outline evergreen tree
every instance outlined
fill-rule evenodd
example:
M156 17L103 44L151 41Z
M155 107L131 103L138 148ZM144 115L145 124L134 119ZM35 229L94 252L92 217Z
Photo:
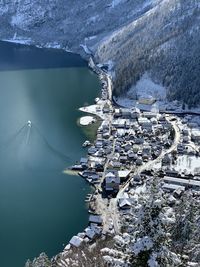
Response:
M176 254L171 251L170 248L168 228L162 221L163 215L163 209L167 204L165 199L162 194L162 190L160 190L159 185L158 177L154 177L154 179L150 180L146 186L146 190L145 194L141 194L139 198L139 203L142 205L137 215L138 220L136 221L137 225L136 224L137 233L136 231L135 241L132 247L134 254L132 260L133 266L148 266L152 261L154 264L154 266L167 267L178 267L180 262Z

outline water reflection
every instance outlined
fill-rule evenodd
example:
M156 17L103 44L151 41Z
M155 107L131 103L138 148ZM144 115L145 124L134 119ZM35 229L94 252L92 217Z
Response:
M9 71L0 71L0 179L0 212L1 216L0 231L0 247L1 265L8 267L23 267L27 258L33 258L44 250L50 257L62 250L62 243L66 244L73 235L80 231L87 225L88 217L84 202L85 195L91 190L82 178L73 176L69 173L63 174L63 170L84 155L85 151L81 147L86 137L76 123L77 119L81 116L78 110L85 102L92 103L97 94L99 87L97 77L85 68L64 68L62 69L48 69ZM20 57L22 51L17 55L17 50L13 50L11 61ZM0 67L6 67L0 56ZM27 127L27 120L32 120L31 127ZM39 66L40 57L34 59ZM73 57L70 56L70 60L73 66ZM9 256L12 250L12 257ZM58 59L62 61L62 56ZM48 54L47 62L50 55Z

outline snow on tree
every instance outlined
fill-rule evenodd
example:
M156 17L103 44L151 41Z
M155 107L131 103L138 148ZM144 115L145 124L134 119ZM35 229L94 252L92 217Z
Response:
M165 211L165 209L167 206L167 201L164 196L163 192L160 187L159 182L157 177L155 177L147 182L146 187L146 192L139 195L138 201L141 206L136 216L135 222L135 234L131 248L133 253L132 260L133 266L137 267L142 266L148 266L153 267L160 266L164 267L168 266L172 267L176 267L180 266L181 261L177 255L170 250L170 235L168 232L168 223L166 223L166 219L168 215ZM163 222L163 217L165 219Z
M32 263L29 259L26 263L25 267L52 267L52 265L51 261L50 261L45 253L41 253L38 258L35 258Z
M196 261L200 264L200 235L199 231L200 223L200 202L199 198L194 197L192 192L189 191L184 193L177 205L175 207L175 218L176 222L172 230L172 245L177 252L183 257L185 261L189 260Z

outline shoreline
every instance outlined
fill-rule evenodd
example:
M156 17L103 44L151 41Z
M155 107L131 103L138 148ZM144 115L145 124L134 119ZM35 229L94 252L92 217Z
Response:
M49 49L61 51L68 53L72 53L81 57L81 59L88 63L88 62L84 56L83 58L83 55L79 53L71 51L69 51L61 47L57 47L47 44L49 45L41 45L39 46L36 44L31 40L19 40L14 40L10 39L12 40L0 40L5 43L9 43L18 45L22 47L34 47L38 49ZM91 202L95 193L95 186L92 185L91 190L91 194L90 201L86 203L88 204L87 211L88 213L93 214L92 210L93 208L91 207L90 209L91 203ZM59 253L54 256L52 256L51 261L54 262L60 257L60 253L62 253L62 251L59 252ZM85 111L80 108L79 110L83 112L89 113L96 116L102 120L102 117L97 114L90 112ZM29 266L30 261L31 260L27 259L27 263L24 265ZM46 257L45 253L41 252L42 257ZM80 176L77 172L73 172L73 175L78 175ZM66 172L70 171L71 173L71 170L67 169L63 171ZM37 259L39 257L36 255L35 259ZM81 125L78 127L83 126L83 127L86 125ZM99 79L99 76L97 75L98 76L97 78ZM93 72L95 73L94 69ZM93 124L92 122L91 126ZM91 184L90 185L91 187Z
M88 226L82 232L71 238L71 240L66 244L64 250L51 258L51 263L59 265L54 266L68 266L67 261L70 257L70 253L82 246L83 243L88 247L112 236L121 234L120 230L121 224L119 221L118 201L125 193L129 187L130 183L133 178L131 176L123 185L122 183L116 198L111 198L107 195L104 200L102 197L102 181L104 180L110 158L112 158L112 150L110 156L105 157L106 161L105 161L100 184L92 183L90 179L86 179L80 172L76 172L76 175L82 176L94 189L91 188L92 193L86 196L88 206L87 211L91 216L89 219ZM106 120L109 124L108 129L109 134L111 137L111 124L115 108L124 108L114 100L112 93L112 78L110 74L96 65L91 57L88 62L89 68L95 73L96 73L101 83L101 97L96 103L87 107L83 107L79 108L80 111L94 115L101 119L101 127ZM161 161L165 155L169 154L176 148L180 138L180 131L172 121L170 115L176 115L174 116L190 114L191 115L200 115L200 113L190 112L163 112L159 111L159 113L168 114L169 117L166 119L170 125L175 129L175 137L172 145L169 149L162 153L154 161L150 161L140 167L135 169L131 168L132 175L136 175L146 170L154 164ZM112 145L112 149L114 152L115 144L115 139ZM87 154L86 158L92 158L92 155ZM65 50L63 49L50 47L52 49ZM41 257L45 257L45 254L41 254ZM29 45L35 46L33 43ZM85 60L81 54L79 55ZM96 137L94 141L98 141ZM68 169L65 171L72 171ZM126 109L130 109L130 107ZM106 224L104 224L106 220ZM98 129L97 134L98 136Z
M101 96L97 102L96 100L96 104L84 107L80 107L79 110L84 113L90 114L100 119L101 120L100 127L105 120L106 120L107 116L108 115L105 116L103 112L103 107L105 103L110 102L110 106L113 102L112 101L112 82L111 75L109 74L105 71L100 68L93 62L93 64L91 67L91 60L93 61L91 57L90 56L90 60L88 62L88 66L98 77L101 83ZM98 202L98 197L101 196L101 192L99 192L100 188L95 183L91 183L91 181L83 176L81 172L75 169L70 168L65 171L72 171L77 175L78 175L84 179L93 188L91 194L86 195L86 199L85 201L88 207L87 210L89 214L93 216L97 216L101 217L101 214L96 207ZM73 248L73 245L69 243L73 238L72 236L72 238L61 253L58 254L53 257L52 260L58 260L56 259L61 257L59 256ZM99 228L99 235L100 233L101 231L103 235L107 236L107 233L103 233ZM80 233L73 237L79 237ZM105 83L109 86L106 89ZM95 238L99 239L101 237L99 236L99 238L97 237ZM104 97L102 97L102 94L104 94ZM106 96L106 99L102 99ZM88 157L88 153L86 157L87 159ZM95 143L96 139L96 137L94 141ZM88 222L88 227L89 225L89 220ZM102 107L99 109L97 108ZM101 222L100 225L102 225ZM82 126L84 125L79 125Z
M1 39L0 41L10 43L26 46L31 46L41 49L55 49L67 52L68 53L79 54L74 52L73 51L66 48L62 48L59 44L55 43L47 43L43 45L39 45L39 44L33 42L32 39L22 39L24 38L20 39L21 38L17 39Z
M124 182L120 184L115 196L105 195L105 186L104 182L109 169L108 166L115 150L116 140L112 136L112 121L116 114L116 109L123 108L115 103L112 96L112 80L110 74L98 67L91 58L89 61L89 66L98 76L102 85L102 96L96 104L87 107L83 107L79 109L83 112L89 113L100 117L103 121L97 132L96 145L99 139L98 136L102 127L107 123L107 128L108 136L102 139L106 141L110 140L112 144L110 152L105 156L93 156L95 150L93 146L91 150L88 150L87 158L87 163L83 162L82 169L83 172L78 174L90 183L95 189L88 199L88 213L91 213L94 218L95 216L95 223L101 230L101 234L95 234L94 228L92 226L94 222L89 218L88 227L80 233L73 237L60 255L63 256L64 263L70 256L70 251L81 248L83 243L84 245L89 246L93 244L97 244L100 240L107 238L121 235L121 227L124 227L121 223L121 215L118 209L119 200L124 198L124 195L129 191L130 184L134 176L137 176L153 167L153 165L162 162L163 158L176 150L181 139L181 131L174 121L172 115L179 115L174 112L168 114L165 118L165 122L169 132L174 131L174 137L167 136L167 138L171 143L168 148L163 147L159 154L153 159L149 159L146 163L146 160L142 165L137 167L132 165L129 170L132 175ZM93 168L91 162L95 162L97 158L101 158L105 160L102 164L102 169L98 172L96 167L92 172ZM87 234L88 229L94 233L93 238ZM83 176L84 172L91 172L88 176ZM125 162L122 169L127 168L127 164ZM133 110L128 107L126 112L130 112ZM143 117L143 112L141 109L140 116ZM126 198L127 204L124 205L130 205L128 200ZM163 112L165 117L168 112ZM160 111L159 116L163 117ZM90 179L86 177L92 177ZM96 184L96 178L98 181Z

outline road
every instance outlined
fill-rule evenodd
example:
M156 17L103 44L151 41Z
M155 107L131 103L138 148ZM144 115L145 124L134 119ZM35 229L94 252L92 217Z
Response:
M118 193L116 198L112 198L109 202L104 199L99 195L98 200L96 203L98 203L97 212L99 209L99 211L102 215L102 216L104 223L104 230L105 232L109 231L110 222L110 218L112 220L115 233L115 234L119 234L120 232L119 222L120 220L118 208L117 203L118 199L123 195L124 191L128 188L131 178L127 180L127 181L120 189ZM177 146L180 140L180 130L177 124L179 123L175 122L169 120L173 118L169 114L167 119L169 123L171 123L172 126L174 130L175 134L173 143L169 149L167 149L163 150L159 157L154 160L152 160L134 170L133 174L138 174L145 170L150 168L155 164L161 161L162 159L165 155L170 153L177 148ZM112 80L110 75L106 74L107 81L108 99L109 101L110 99L110 106L112 107L113 100L112 97ZM112 151L111 153L108 157L105 164L101 182L102 183L105 178L106 171L111 158L112 158L114 154L115 148L116 139L113 140ZM107 117L108 122L109 120L109 128L110 138L111 136L111 126L113 117L111 113ZM133 165L132 172L134 167Z
M120 223L120 216L117 203L119 198L123 196L124 192L128 187L131 179L133 178L131 176L127 181L120 189L118 193L116 198L112 198L109 203L102 199L100 200L101 210L102 215L104 222L104 231L109 231L110 219L112 219L115 234L119 234L120 232L119 221ZM145 170L150 168L155 164L161 161L162 159L165 155L170 153L177 148L181 136L179 127L177 126L177 122L173 122L169 121L170 116L169 116L167 121L171 123L175 133L173 142L170 148L168 149L163 150L161 154L154 160L152 160L141 166L136 169L133 173L133 175L138 174ZM114 151L116 139L113 142L113 149L106 162L104 170L104 175L103 175L105 178L105 173L110 160L112 157L114 153Z
M108 165L114 154L115 150L116 139L114 139L113 142L112 146L112 150L110 154L107 157L106 163L105 163L103 172L100 185L102 184L105 177ZM113 139L111 132L112 126L112 122L113 116L112 114L108 114L107 118L106 119L109 123L109 140L112 141L112 137Z
M199 153L199 151L195 144L192 142L186 144L187 147L191 147L195 152Z
M111 76L107 74L106 77L107 77L108 89L108 97L111 102L112 100L112 80Z
M109 231L110 223L111 218L112 220L115 233L115 234L119 234L120 232L119 222L120 220L117 202L119 198L123 195L124 191L128 188L130 181L132 178L130 177L127 181L120 189L118 193L116 198L112 198L109 202L104 199L99 197L97 202L98 206L97 210L102 214L102 216L104 223L104 230L105 232ZM172 116L168 116L167 120L171 124L173 128L175 133L173 142L170 148L163 150L159 156L154 160L152 160L134 170L133 175L138 174L145 170L150 168L157 163L160 162L165 155L170 153L177 148L177 146L180 141L181 133L180 135L180 130L178 126L178 121L170 121L171 117ZM114 138L112 146L112 150L109 156L108 156L105 164L101 183L105 179L106 171L110 161L114 155L116 140ZM112 118L112 114L109 114L108 119L109 123L110 139L112 138L110 129L111 129ZM132 166L132 171L136 167Z
M169 149L163 150L161 154L154 160L152 160L143 165L139 167L135 170L134 174L138 174L145 170L150 168L155 164L161 161L162 159L165 155L170 153L177 148L177 146L180 140L180 130L178 126L177 126L175 122L171 122L169 120L167 121L171 123L175 133L175 135L173 143ZM130 179L123 185L118 193L117 198L119 198L127 187L128 187L129 183L132 178L128 178Z
M116 139L115 138L112 145L112 149L111 154L110 153L107 157L106 163L105 163L103 172L100 184L100 187L103 182L105 178L106 173L109 163L112 158L114 154L115 150Z
M133 174L138 174L145 170L150 168L155 164L161 161L162 159L165 155L170 153L176 149L181 137L180 130L178 126L177 127L177 122L173 122L169 121L170 116L167 121L171 123L175 133L174 139L173 143L169 149L163 150L161 154L154 160L152 160L148 162L140 167L137 168ZM128 187L131 179L133 178L131 176L127 181L120 189L118 193L116 198L112 199L112 201L110 201L110 204L108 209L108 213L110 213L113 220L114 226L114 227L116 234L119 233L119 219L120 221L119 214L117 204L119 198L123 196L124 192Z

